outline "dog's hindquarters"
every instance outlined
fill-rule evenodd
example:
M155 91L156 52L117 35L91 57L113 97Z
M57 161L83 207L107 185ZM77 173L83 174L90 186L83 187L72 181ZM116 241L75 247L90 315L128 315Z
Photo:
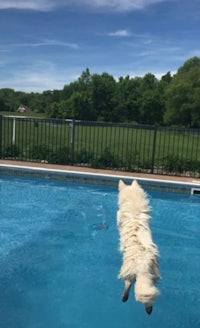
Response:
M151 314L153 307L153 305L155 301L159 294L159 291L155 285L155 280L151 278L148 274L143 274L145 275L139 275L136 280L135 287L135 295L136 301L138 301L144 304L145 306L146 312L149 314Z

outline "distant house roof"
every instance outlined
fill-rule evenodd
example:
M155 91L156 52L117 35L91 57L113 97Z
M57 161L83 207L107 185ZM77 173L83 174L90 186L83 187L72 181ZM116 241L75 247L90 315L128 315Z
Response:
M17 112L23 113L26 112L31 112L31 110L28 106L22 105L20 105L17 110Z

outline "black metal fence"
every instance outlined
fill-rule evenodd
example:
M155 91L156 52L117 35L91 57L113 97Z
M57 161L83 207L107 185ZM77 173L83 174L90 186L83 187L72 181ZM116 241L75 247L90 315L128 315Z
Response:
M69 120L49 119L45 119L17 116L0 116L0 159L18 160L36 162L46 162L56 164L83 166L98 168L103 168L116 170L181 176L200 177L200 129L161 127L143 125L123 124L92 122Z

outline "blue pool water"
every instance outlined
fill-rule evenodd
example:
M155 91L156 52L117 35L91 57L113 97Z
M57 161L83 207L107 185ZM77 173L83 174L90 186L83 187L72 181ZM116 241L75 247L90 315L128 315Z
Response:
M128 303L122 303L121 298L123 283L116 278L121 264L121 255L118 250L118 233L116 225L117 199L117 187L90 185L42 179L0 176L0 328L7 328L141 328L145 327L152 328L200 328L200 292L200 198L196 196L164 193L148 190L153 212L153 218L151 222L154 238L159 248L161 255L160 263L162 279L159 283L161 294L154 308L152 315L148 316L140 303L136 303L132 291Z

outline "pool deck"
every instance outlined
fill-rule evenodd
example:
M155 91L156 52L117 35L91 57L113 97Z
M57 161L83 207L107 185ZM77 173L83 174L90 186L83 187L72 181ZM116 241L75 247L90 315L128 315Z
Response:
M169 181L185 183L190 183L196 185L200 185L200 179L198 178L185 177L173 176L159 175L151 174L147 174L131 172L112 170L95 169L86 167L69 166L63 165L55 165L43 163L37 163L21 161L5 160L0 160L0 165L24 167L32 168L36 168L52 170L59 170L65 172L73 172L88 173L113 176L123 176L135 178L150 179L162 181Z

